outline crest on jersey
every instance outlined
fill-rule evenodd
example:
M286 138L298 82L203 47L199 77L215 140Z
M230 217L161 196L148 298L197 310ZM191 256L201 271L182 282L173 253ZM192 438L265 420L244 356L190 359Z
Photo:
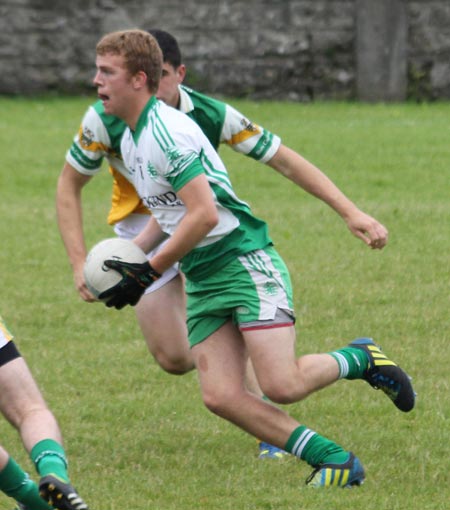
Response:
M244 128L245 131L252 132L259 132L259 130L258 126L253 123L249 120L247 118L243 117L241 120L241 123Z
M157 172L155 166L153 165L149 162L147 162L147 172L150 176L150 177L154 178L157 176Z
M177 160L181 157L181 153L179 149L175 146L170 146L172 147L167 147L165 150L165 152L169 161L172 163Z
M87 127L85 127L81 129L80 130L79 136L80 144L82 147L87 149L93 143L94 139L94 133Z

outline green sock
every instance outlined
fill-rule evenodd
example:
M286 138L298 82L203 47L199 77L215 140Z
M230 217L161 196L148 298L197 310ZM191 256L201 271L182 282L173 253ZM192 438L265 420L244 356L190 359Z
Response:
M39 492L37 484L29 478L28 474L24 472L20 466L10 457L6 466L0 473L0 489L8 496L25 505L32 510L51 510L52 508L39 496Z
M67 467L68 463L66 457L64 449L60 444L53 440L49 439L45 439L37 443L31 450L30 456L40 476L45 476L51 474L53 474L64 481L69 483L69 477L67 471Z
M361 349L350 347L345 347L336 351L329 353L337 362L339 366L339 378L354 379L358 379L362 378L365 371L368 367L369 361L367 354Z
M342 447L322 436L304 426L299 426L292 433L284 449L289 452L305 461L312 466L316 467L324 463L335 463L339 464L347 461L349 457L349 453L345 451Z

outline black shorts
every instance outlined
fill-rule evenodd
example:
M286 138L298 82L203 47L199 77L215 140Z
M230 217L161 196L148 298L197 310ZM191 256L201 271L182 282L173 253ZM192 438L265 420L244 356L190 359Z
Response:
M0 366L2 366L11 361L14 359L21 357L21 355L18 350L13 341L9 340L1 349L0 347Z

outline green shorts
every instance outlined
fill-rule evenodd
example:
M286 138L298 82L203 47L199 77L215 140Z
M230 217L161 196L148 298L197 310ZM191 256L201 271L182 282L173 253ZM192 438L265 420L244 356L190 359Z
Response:
M243 330L286 325L290 325L295 322L293 310L292 287L289 274L285 264L274 248L270 246L262 250L257 250L239 257L214 274L198 282L186 281L187 307L187 321L189 340L191 347L203 341L230 319Z

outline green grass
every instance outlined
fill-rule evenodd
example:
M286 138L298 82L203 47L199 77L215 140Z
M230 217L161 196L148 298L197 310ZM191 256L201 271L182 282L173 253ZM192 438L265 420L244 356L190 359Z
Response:
M365 211L375 216L390 229L390 243L383 252L372 252L349 233L341 219L323 204L279 177L270 168L251 162L225 148L221 150L238 194L252 205L254 212L268 221L273 239L292 272L297 310L298 353L330 350L357 336L371 335L412 374L419 399L415 411L401 415L381 393L372 391L365 382L341 382L288 409L298 420L351 448L360 456L367 471L367 481L358 491L308 490L302 483L310 471L308 466L291 458L279 463L257 461L255 440L206 411L201 404L195 372L179 378L163 373L147 353L131 308L119 312L83 303L74 291L71 272L56 226L54 204L55 185L68 145L91 98L15 99L0 98L0 149L2 154L0 177L0 271L2 282L0 309L62 427L70 460L71 478L93 510L155 509L370 510L446 510L450 499L449 474L450 387L448 372L450 212L449 195L450 172L449 103L393 105L260 103L231 101L240 111L280 135L285 143L318 165ZM109 206L110 178L106 171L88 186L84 195L87 244L112 235L105 219ZM32 467L13 428L0 419L1 442L33 473ZM0 508L12 508L11 500L0 494Z

